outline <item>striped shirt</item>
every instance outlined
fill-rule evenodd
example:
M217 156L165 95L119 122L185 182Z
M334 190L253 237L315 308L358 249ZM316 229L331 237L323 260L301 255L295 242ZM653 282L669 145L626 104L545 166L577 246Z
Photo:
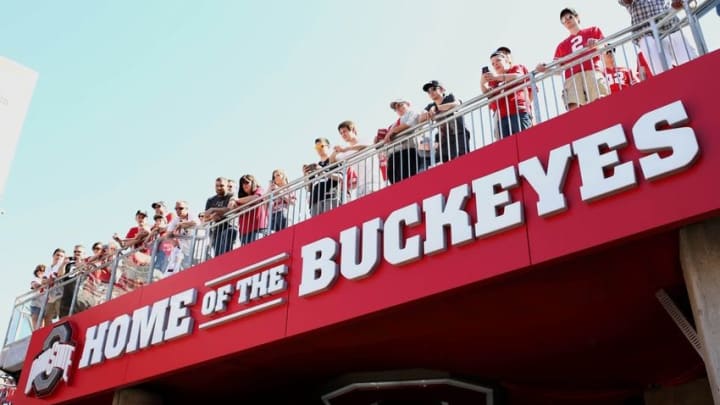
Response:
M623 0L618 0L619 4L627 9L631 16L631 24L634 26L655 16L665 13L671 8L668 0L635 0L629 5L624 3ZM679 23L679 19L676 15L668 22L669 23L659 28L662 30L666 30L672 25ZM633 31L636 32L647 27L647 24Z

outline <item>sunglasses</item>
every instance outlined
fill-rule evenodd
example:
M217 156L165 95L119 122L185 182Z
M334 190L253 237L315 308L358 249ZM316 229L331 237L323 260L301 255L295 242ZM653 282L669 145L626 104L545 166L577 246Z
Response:
M187 208L188 207L184 207L184 206L182 207L175 207L175 210L183 210Z

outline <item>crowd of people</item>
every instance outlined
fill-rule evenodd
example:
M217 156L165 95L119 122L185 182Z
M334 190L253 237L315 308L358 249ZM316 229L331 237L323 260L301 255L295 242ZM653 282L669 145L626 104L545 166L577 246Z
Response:
M296 193L286 192L289 179L282 169L274 169L266 191L252 174L242 175L237 183L225 177L215 178L215 194L208 198L203 211L194 216L186 200L178 200L170 212L163 201L153 202L151 224L147 212L141 209L135 212L135 224L124 235L114 234L111 241L94 243L88 255L83 245L75 245L70 256L60 247L53 252L49 265L39 264L34 269L30 287L34 291L29 306L33 328L50 324L55 319L77 312L110 298L107 294L117 295L157 278L173 274L208 258L218 256L289 226L292 221L291 208L305 203L309 216L316 216L335 208L348 199L358 198L379 189L386 183L397 183L429 168L433 162L446 162L469 152L471 148L471 133L462 115L451 113L462 103L437 80L431 80L421 86L430 101L421 112L415 111L407 99L395 99L389 105L398 118L389 127L378 130L374 139L361 139L354 121L343 121L336 128L344 144L332 147L327 138L315 138L314 146L319 160L301 167L307 181L307 199L300 199ZM659 42L665 52L660 52L654 39L646 35L636 41L639 57L636 72L617 64L614 48L597 49L604 37L599 27L581 28L579 13L570 7L560 11L560 22L570 35L558 44L553 60L562 62L563 88L562 100L569 111L653 76L668 68L696 57L697 53L680 31L662 27L670 33ZM514 62L510 47L501 46L489 54L489 66L480 69L480 90L490 99L495 139L505 138L531 127L534 123L533 102L537 90L529 85L527 67ZM662 0L617 0L630 13L632 24L638 24L649 18L683 6L682 0L673 0L671 5ZM338 170L336 166L369 147L385 144L393 145L380 155L375 154ZM409 136L407 130L427 121L441 122L431 138L430 132ZM547 72L549 64L539 63L536 72ZM269 192L275 197L262 199ZM667 24L677 23L676 17ZM663 54L670 60L660 60Z

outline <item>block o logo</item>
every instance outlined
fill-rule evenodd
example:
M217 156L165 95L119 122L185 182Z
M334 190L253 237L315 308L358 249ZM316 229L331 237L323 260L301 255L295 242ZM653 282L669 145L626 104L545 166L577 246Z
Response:
M68 322L55 326L45 340L42 352L33 360L24 392L27 395L32 391L36 396L41 397L46 396L52 393L61 379L67 384L74 351L75 351L75 344L72 340L73 330Z

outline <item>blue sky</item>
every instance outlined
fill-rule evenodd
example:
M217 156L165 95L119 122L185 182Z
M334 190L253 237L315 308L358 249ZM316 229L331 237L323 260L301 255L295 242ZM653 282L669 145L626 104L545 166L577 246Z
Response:
M59 246L70 252L77 242L89 247L94 241L108 241L113 232L125 232L132 224L136 209L150 210L151 201L186 199L196 211L212 193L216 176L236 178L250 172L266 185L274 168L284 168L292 179L300 176L302 163L316 160L312 141L321 135L339 143L336 127L341 120L353 119L367 138L396 118L387 103L397 97L409 98L417 109L428 103L421 83L438 78L458 97L468 99L479 93L480 68L488 63L489 53L499 45L512 47L515 61L533 68L538 62L551 60L556 44L568 34L559 22L559 11L568 4L578 9L583 26L598 25L608 35L630 24L628 14L613 1L584 1L572 4L562 1L390 1L370 0L361 2L317 0L303 2L215 0L201 3L190 1L100 1L30 2L15 0L0 3L0 54L39 72L39 78L0 205L7 213L0 217L0 260L4 282L0 286L0 333L4 334L14 297L28 290L33 266L49 262L52 250ZM716 16L713 21L708 38L720 38Z

